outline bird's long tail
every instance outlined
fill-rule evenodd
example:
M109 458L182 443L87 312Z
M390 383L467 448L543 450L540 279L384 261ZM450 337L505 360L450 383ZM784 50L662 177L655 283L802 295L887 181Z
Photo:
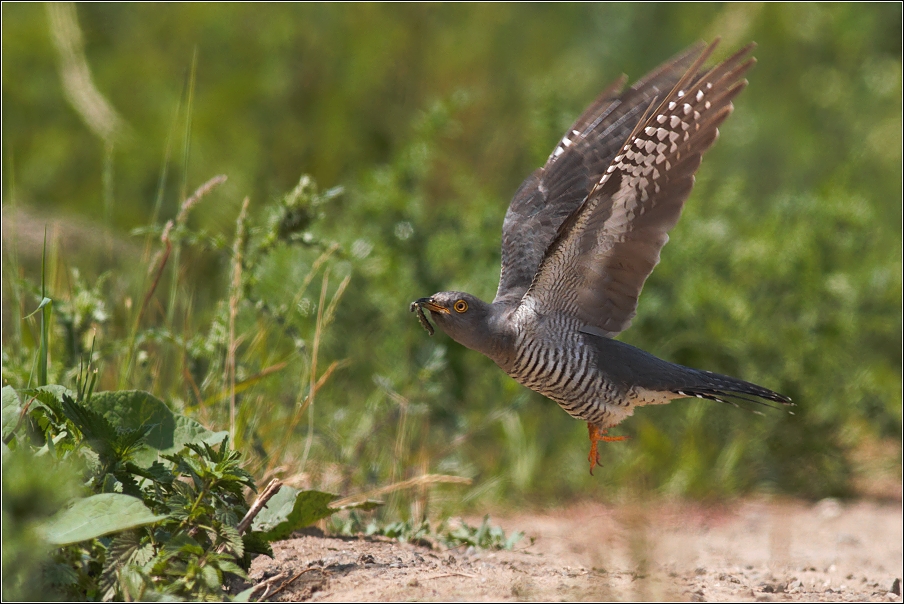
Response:
M794 405L789 397L749 382L720 374L702 370L692 370L693 378L688 380L687 384L673 390L677 395L712 400L738 407L737 401L742 401L772 407L776 407L769 402L779 403L783 405Z

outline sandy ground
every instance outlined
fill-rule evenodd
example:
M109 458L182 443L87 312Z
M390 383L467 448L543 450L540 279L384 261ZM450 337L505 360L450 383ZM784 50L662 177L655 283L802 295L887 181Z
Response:
M260 556L252 566L251 579L259 586L254 598L278 601L316 600L320 601L445 600L492 601L552 600L625 601L660 600L697 601L850 601L901 602L900 579L902 575L902 503L820 501L816 504L794 501L769 502L755 500L718 507L661 504L610 507L594 504L491 519L508 531L521 530L535 538L532 545L526 538L512 551L437 550L385 540L304 535L274 545L275 560Z

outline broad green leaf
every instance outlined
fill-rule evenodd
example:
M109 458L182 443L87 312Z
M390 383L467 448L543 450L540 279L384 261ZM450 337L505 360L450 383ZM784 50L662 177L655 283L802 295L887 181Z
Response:
M145 438L143 447L134 453L133 458L137 465L148 466L156 460L159 455L177 453L188 443L202 442L213 445L219 443L227 436L227 432L212 432L193 419L173 413L163 402L147 392L139 391L113 391L96 393L91 400L91 406L119 429L134 429L148 425L154 425Z
M274 541L286 538L294 531L308 526L341 510L354 509L371 510L382 505L380 501L368 500L353 504L334 508L328 504L336 498L336 495L318 491L300 491L291 487L283 486L256 518L252 526L254 533L267 541Z
M7 438L17 426L22 409L21 401L15 390L10 386L6 386L2 388L2 417L0 417L0 432L2 432L2 437L5 443Z
M105 493L78 500L69 508L52 517L43 527L45 537L49 543L56 545L68 545L120 531L155 523L167 517L155 514L136 498L116 493Z
M252 526L253 530L261 532L263 538L269 541L274 541L286 538L294 531L305 527L321 519L329 516L337 511L329 507L329 503L337 496L332 494L318 491L301 491L284 485L281 490L272 498L256 518Z
M83 435L91 447L101 456L113 455L117 436L116 428L108 419L95 410L77 402L72 397L64 396L61 407L64 415Z
M175 429L174 431L175 451L181 450L187 443L198 443L202 442L212 446L220 444L228 435L228 431L211 431L195 420L186 416L180 415L175 415Z

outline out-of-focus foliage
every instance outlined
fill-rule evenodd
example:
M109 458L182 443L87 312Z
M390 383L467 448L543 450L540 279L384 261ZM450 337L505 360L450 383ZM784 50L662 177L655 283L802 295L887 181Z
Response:
M448 548L465 548L470 547L484 549L511 550L526 536L520 531L515 531L507 536L502 528L491 524L489 515L485 515L480 527L468 525L465 521L450 522L444 519L438 526L434 527L429 520L415 521L410 519L382 525L372 520L367 523L358 513L351 513L348 518L341 520L333 519L330 530L337 534L351 536L372 536L377 535L392 538L404 543L417 543L433 547L440 544Z
M139 240L121 241L129 229L173 218L194 187L216 173L230 180L191 211L185 242L203 252L170 262L179 271L162 279L147 315L166 318L155 344L148 338L133 366L142 387L225 422L198 398L223 407L222 380L203 381L223 349L231 268L229 249L243 196L250 196L252 215L308 172L324 191L341 184L346 194L297 216L312 248L277 247L256 265L237 314L240 382L292 358L293 370L253 379L239 396L236 442L253 443L263 458L287 445L313 464L275 468L327 490L362 489L436 472L471 477L472 488L450 487L412 499L419 514L431 500L454 506L486 498L559 499L576 495L609 497L630 488L706 498L762 489L809 496L850 493L864 471L899 464L899 448L876 460L871 444L901 440L901 6L897 4L355 5L77 5L77 16L94 84L126 124L116 139L100 138L66 99L47 10L39 5L3 4L4 368L31 334L17 319L35 305L24 285L5 276L33 268L36 214L84 217L56 229L58 280L74 293L55 307L83 342L88 324L101 326L99 351L115 356L110 343L130 332L147 285L148 259ZM759 61L715 148L706 156L688 206L641 297L637 320L621 338L672 361L742 377L790 395L798 403L793 416L767 410L764 417L694 400L641 410L618 430L632 439L603 448L605 469L586 475L587 430L549 401L520 387L486 359L439 334L429 339L407 308L412 299L454 287L491 299L498 275L500 229L507 202L524 176L541 164L567 126L607 83L624 72L634 80L693 42L722 35L721 57L755 39ZM319 342L320 372L342 359L304 421L267 420L292 416L309 384L313 342ZM314 325L346 273L352 276L328 329L315 338ZM87 284L103 269L115 276L100 286L74 285L69 267L79 267ZM332 241L338 243L327 264L314 265ZM334 271L319 296L324 267ZM294 431L276 437L274 422Z
M228 446L228 434L209 431L190 418L172 413L165 403L142 391L91 392L85 381L92 368L84 370L76 393L58 385L15 391L12 386L3 386L3 595L5 599L153 601L163 599L214 601L223 599L230 576L244 578L253 558L261 553L273 557L270 543L341 511L373 510L380 502L368 500L332 507L336 495L315 491L301 491L272 482L267 489L276 496L260 496L256 502L267 502L253 514L245 496L257 491L252 476L242 467L248 460ZM475 533L483 542L503 539L503 532L487 524Z
M21 451L12 452L4 444L2 482L3 495L2 506L2 519L3 541L2 566L3 575L2 594L4 600L16 600L39 601L47 599L48 588L39 578L52 550L40 530L50 517L64 507L69 499L80 493L78 466L62 464L47 456L35 457Z

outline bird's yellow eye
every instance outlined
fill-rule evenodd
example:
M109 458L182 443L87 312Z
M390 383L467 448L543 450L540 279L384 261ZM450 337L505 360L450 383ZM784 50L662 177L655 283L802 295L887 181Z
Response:
M459 313L463 313L467 311L468 305L466 301L461 299L456 301L453 307L455 311Z

